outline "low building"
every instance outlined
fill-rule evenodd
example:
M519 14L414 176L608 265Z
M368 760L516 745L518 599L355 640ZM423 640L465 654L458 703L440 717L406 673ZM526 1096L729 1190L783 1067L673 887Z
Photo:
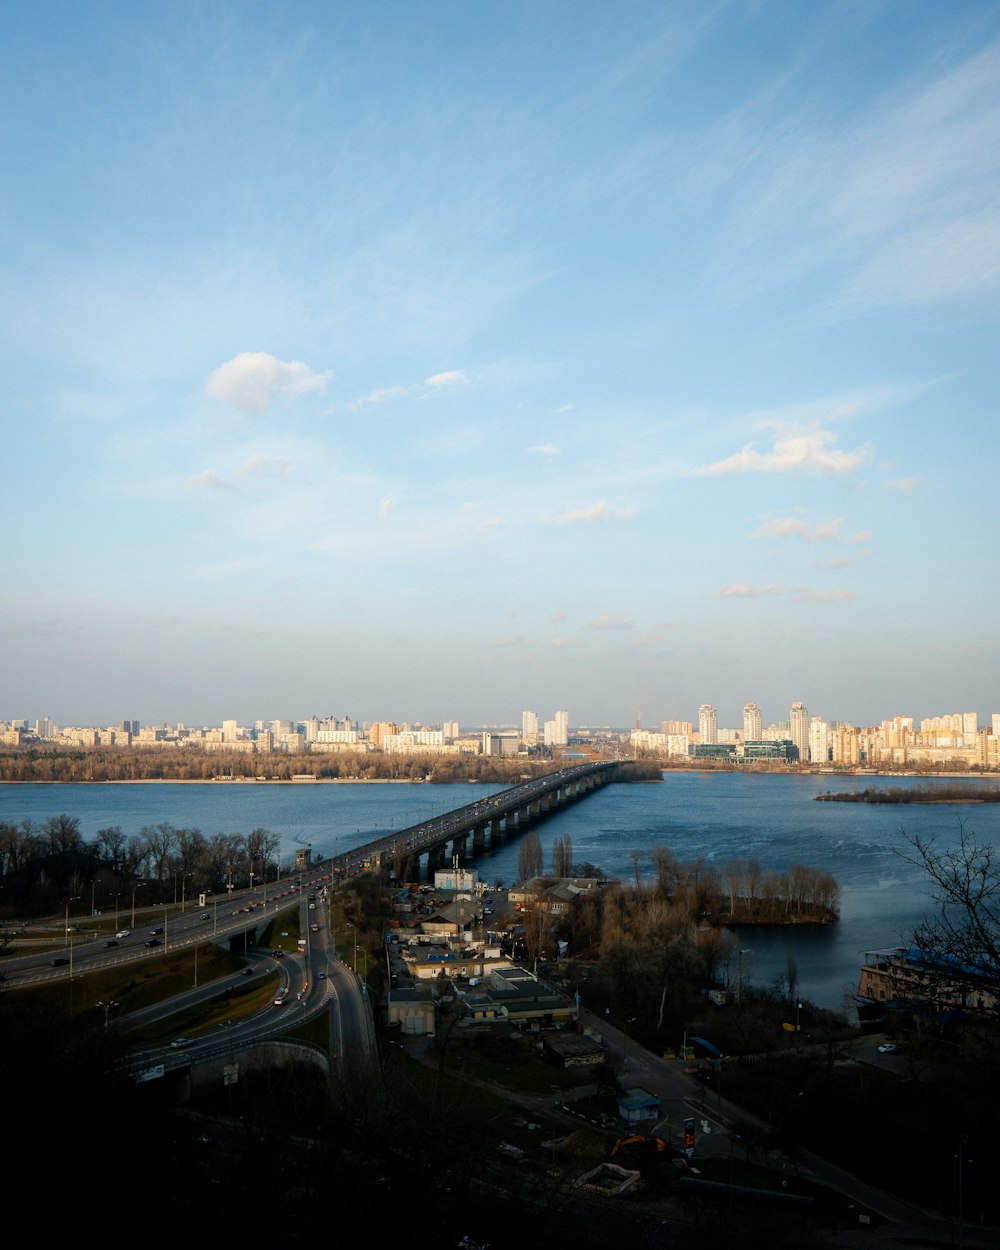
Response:
M901 999L923 1001L941 1008L976 1010L996 1010L1000 1003L1000 971L966 964L954 958L912 948L897 947L868 951L860 973L858 995L860 999L876 1003L886 1003Z

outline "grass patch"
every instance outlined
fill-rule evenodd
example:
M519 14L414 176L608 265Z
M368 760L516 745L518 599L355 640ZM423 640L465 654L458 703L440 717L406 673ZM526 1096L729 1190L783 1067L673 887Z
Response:
M169 1018L127 1033L129 1042L140 1045L155 1045L179 1035L196 1037L240 1021L258 1012L272 1001L280 977L276 972L256 978L253 983L228 988L215 997L174 1013Z
M245 965L242 958L211 942L207 942L168 954L156 953L143 960L74 976L51 985L20 990L9 996L8 1005L23 1004L30 1011L34 1005L70 1011L74 1015L94 1014L98 1002L120 1004L111 1015L112 1020L167 1000L193 988L196 956L198 985L204 985L232 974ZM265 981L273 987L274 977L260 978L245 987L250 993Z
M456 1028L449 1037L445 1052L445 1068L449 1071L463 1074L472 1080L490 1082L512 1091L544 1096L593 1083L593 1075L564 1069L545 1063L534 1041L530 1037L504 1035L493 1031L464 1036Z

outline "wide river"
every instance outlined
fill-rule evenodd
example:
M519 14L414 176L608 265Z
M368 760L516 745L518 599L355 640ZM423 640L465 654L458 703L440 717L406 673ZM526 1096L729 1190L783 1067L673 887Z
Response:
M666 773L662 784L611 784L536 827L547 857L553 839L569 834L577 863L589 861L623 878L633 874L632 852L666 846L685 862L701 857L720 866L733 859L756 856L764 869L782 870L796 863L829 870L842 888L840 924L816 929L743 929L738 936L744 977L766 984L786 973L789 953L795 958L802 997L838 1009L856 986L864 951L908 942L917 921L930 909L925 876L905 859L900 830L936 838L942 849L958 842L961 821L983 841L1000 842L1000 804L871 805L815 802L816 793L876 786L910 786L918 782L907 778L856 778L707 773ZM473 784L360 784L120 783L84 785L0 784L0 821L42 820L63 812L79 817L85 837L108 825L120 825L128 833L165 821L177 827L198 827L207 835L264 827L282 838L282 859L290 861L296 848L307 844L324 856L472 801L500 787ZM514 839L493 856L478 863L483 879L511 884L517 877L517 843ZM983 782L968 780L972 793Z

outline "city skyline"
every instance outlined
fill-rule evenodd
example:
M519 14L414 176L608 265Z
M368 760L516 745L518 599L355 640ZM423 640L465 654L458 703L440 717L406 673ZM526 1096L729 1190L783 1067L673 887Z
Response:
M716 707L718 725L741 726L751 698L768 725L800 701L833 724L974 707L985 724L998 700L991 467L1000 457L995 339L1000 281L1000 99L1000 11L969 2L893 6L684 3L616 11L590 1L543 6L244 4L137 6L57 3L10 13L0 57L4 166L3 485L8 512L0 609L0 717L49 716L58 724L201 723L323 708L478 724L485 708L515 726L524 708L572 708L573 724L650 726Z

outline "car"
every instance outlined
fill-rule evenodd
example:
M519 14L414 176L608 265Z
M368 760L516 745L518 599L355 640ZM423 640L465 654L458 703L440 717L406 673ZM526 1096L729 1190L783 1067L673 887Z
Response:
M882 1054L894 1055L898 1053L898 1047L893 1043L886 1043L878 1045L877 1051Z
M211 919L210 913L205 912L200 915L199 919L202 921L207 921Z
M314 903L310 903L309 906L309 910L316 910L316 904Z
M64 957L57 957L50 960L50 965L54 967L61 966L65 966L69 964L69 959Z
M322 971L318 973L318 979L323 980L327 979L327 974Z
M162 940L158 938L151 938L145 941L144 945L149 948L162 946Z
M164 927L154 927L149 932L151 936L163 935L164 931Z
M118 939L122 939L127 937L130 935L130 931L124 929L119 931L114 935Z
M319 933L319 925L314 923L315 924L310 925L310 931L315 933Z
M171 1048L178 1049L186 1048L192 1045L192 1039L182 1037L173 1040L170 1044Z
M252 967L246 967L241 970L240 975L247 976L252 975L254 971Z
M119 946L119 941L115 939L111 939L104 942L105 948L113 948Z

